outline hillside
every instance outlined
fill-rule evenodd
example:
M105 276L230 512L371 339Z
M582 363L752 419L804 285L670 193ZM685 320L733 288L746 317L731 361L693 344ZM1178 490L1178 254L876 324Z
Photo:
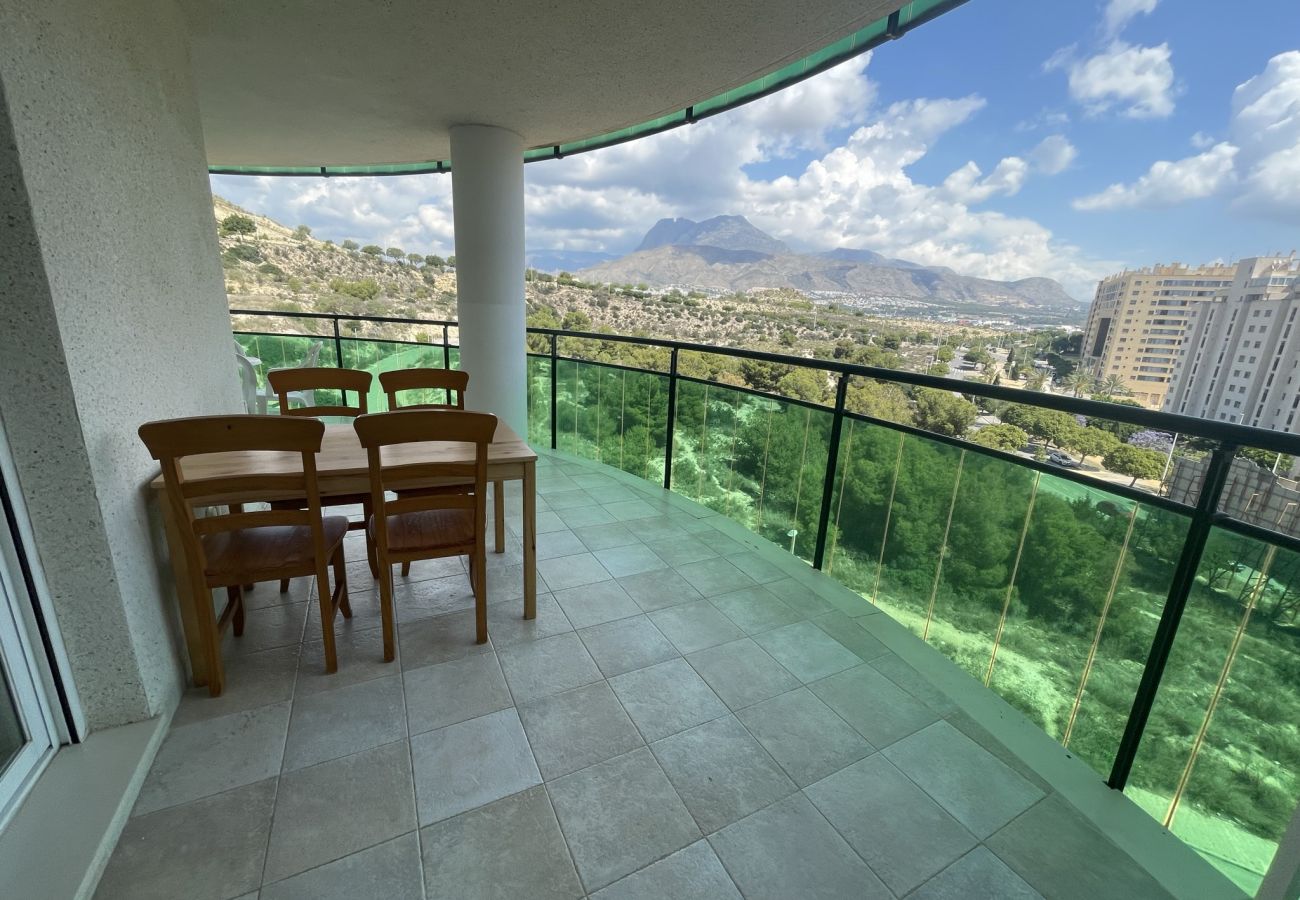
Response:
M841 248L824 253L794 253L783 243L762 232L741 216L720 216L699 223L686 219L662 219L650 229L636 251L619 259L598 263L578 272L581 277L592 282L639 283L654 287L678 287L711 291L746 291L758 289L789 289L824 295L836 295L848 304L869 307L884 301L909 301L933 307L982 307L992 311L1040 311L1058 316L1080 313L1081 305L1066 293L1059 283L1045 277L1006 282L961 275L945 267L924 266L903 260L889 259L870 250Z
M717 293L642 290L630 285L595 285L531 270L524 290L530 323L598 331L605 330L706 343L830 356L841 343L864 345L891 335L901 344L915 334L992 333L964 322L934 322L904 317L872 317L864 311L833 303L817 303L794 289ZM230 308L448 320L456 318L456 275L454 267L379 255L321 240L274 220L248 212L221 198L214 198L216 225L233 214L253 220L252 234L219 234ZM257 317L235 317L236 330L327 333L328 324L290 318ZM430 336L426 326L348 321L347 334L398 339L424 339ZM917 366L929 354L917 347Z

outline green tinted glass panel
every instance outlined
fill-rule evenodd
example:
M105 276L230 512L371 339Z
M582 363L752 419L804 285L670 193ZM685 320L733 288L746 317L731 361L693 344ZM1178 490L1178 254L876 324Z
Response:
M380 373L394 370L416 368L435 368L440 369L444 367L444 354L442 345L427 345L356 339L345 339L341 341L345 367L369 371L373 377L368 398L368 408L372 411L383 411L388 409L387 400L378 379ZM412 396L402 402L420 402L420 398Z
M1300 646L1297 642L1296 612L1300 605L1300 556L1268 544L1215 528L1210 537L1125 793L1252 895L1256 890L1295 808L1300 786L1300 744L1296 731L1300 716Z
M832 413L719 385L680 381L678 387L673 464L673 490L714 509L770 541L808 560L815 547Z
M885 538L898 458L904 439L901 433L885 427L866 423L850 418L844 423L832 510L832 524L828 537L826 571L835 579L873 601L878 591L881 554Z
M551 377L550 360L546 357L529 356L527 361L528 379L527 401L528 407L528 442L536 447L543 448L550 448L551 408Z
M661 481L667 428L667 378L657 374L633 371L599 364L562 359L557 361L557 447L562 451L621 469L651 481Z

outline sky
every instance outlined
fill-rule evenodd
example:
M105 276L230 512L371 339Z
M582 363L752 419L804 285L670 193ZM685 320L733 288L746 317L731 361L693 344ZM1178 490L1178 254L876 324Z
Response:
M1215 0L972 0L909 34L777 94L700 122L627 144L526 166L526 247L628 253L659 218L739 214L801 252L852 246L993 279L1051 276L1080 300L1091 299L1098 279L1110 272L1162 262L1202 263L1300 249L1300 1L1254 0L1238 5ZM309 224L316 236L445 255L454 251L449 175L354 178L211 177L213 192L291 226Z

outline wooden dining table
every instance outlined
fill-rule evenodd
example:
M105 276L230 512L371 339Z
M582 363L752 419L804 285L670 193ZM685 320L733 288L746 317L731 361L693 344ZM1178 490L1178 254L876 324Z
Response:
M488 454L487 481L496 482L519 480L522 484L524 619L536 618L536 453L506 424L500 421ZM321 500L370 492L367 456L350 424L327 424L316 463ZM199 605L191 595L191 581L182 537L170 503L161 503L169 557L175 583L194 682L200 686L207 684L207 666L199 624ZM216 485L232 476L302 472L299 453L241 452L210 453L180 461L184 479L190 486L210 479ZM473 445L440 442L420 442L384 448L384 466L423 463L473 463ZM193 501L197 507L294 498L264 495L246 496L217 491L210 495L199 494ZM495 551L505 551L504 499L500 490L494 490ZM166 488L161 473L149 485L161 494ZM457 479L445 478L414 486L455 483Z

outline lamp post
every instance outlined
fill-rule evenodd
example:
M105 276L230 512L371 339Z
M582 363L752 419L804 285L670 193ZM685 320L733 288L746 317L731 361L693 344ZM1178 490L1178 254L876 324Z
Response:
M798 533L797 529L792 528L787 532L787 536L790 538L790 553L794 556L796 540Z

